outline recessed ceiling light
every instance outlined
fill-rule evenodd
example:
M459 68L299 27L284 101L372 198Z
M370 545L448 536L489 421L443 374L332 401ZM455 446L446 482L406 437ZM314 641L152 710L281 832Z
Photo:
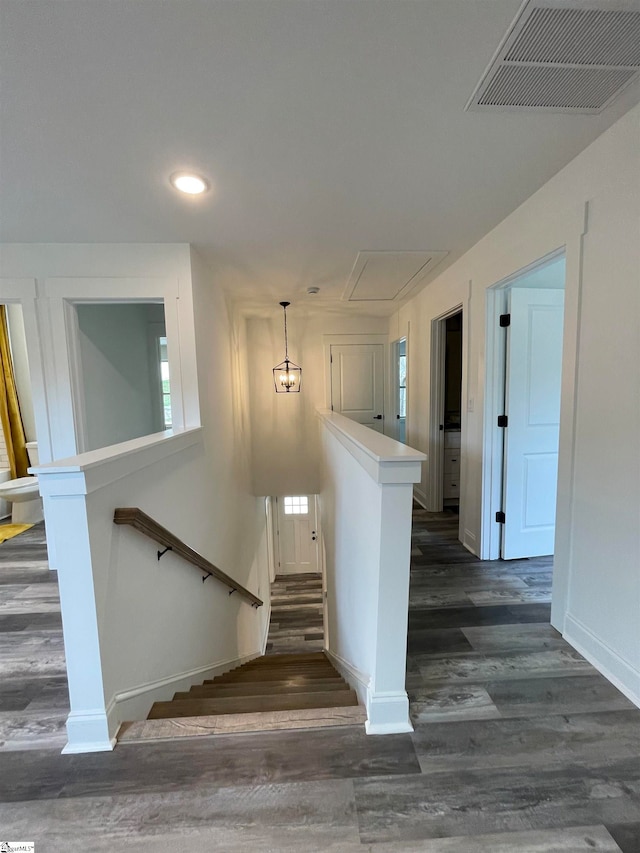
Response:
M175 172L170 177L170 182L173 187L185 193L195 195L203 193L209 189L209 183L202 177L194 173L180 172Z

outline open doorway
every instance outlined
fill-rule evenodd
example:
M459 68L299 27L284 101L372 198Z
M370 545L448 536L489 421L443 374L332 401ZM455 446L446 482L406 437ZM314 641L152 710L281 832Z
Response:
M430 463L429 470L429 511L436 512L447 510L459 513L461 494L460 482L462 442L463 313L462 307L458 306L432 322L431 393Z
M392 396L395 413L395 432L392 436L399 442L406 443L407 392L407 338L402 338L392 343Z
M552 555L554 550L557 484L564 310L565 260L563 253L545 259L498 284L488 292L487 353L487 382L484 459L490 485L483 502L483 527L489 538L488 559L515 559Z

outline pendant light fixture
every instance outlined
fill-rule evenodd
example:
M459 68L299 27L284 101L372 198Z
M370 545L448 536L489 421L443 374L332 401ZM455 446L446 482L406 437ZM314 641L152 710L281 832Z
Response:
M280 302L284 313L285 360L273 368L274 382L276 393L285 393L300 392L301 388L301 381L302 369L288 358L288 352L287 321L286 310L290 303L288 302Z

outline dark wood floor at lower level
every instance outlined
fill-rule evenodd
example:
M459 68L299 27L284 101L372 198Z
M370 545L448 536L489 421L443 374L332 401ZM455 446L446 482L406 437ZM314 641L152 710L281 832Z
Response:
M0 836L36 842L36 851L145 851L294 851L480 853L576 853L584 851L640 852L640 712L562 640L549 624L550 560L479 563L456 542L456 516L415 512L407 677L415 733L370 738L359 728L229 736L154 744L121 744L112 754L60 755L58 721L66 712L59 611L56 607L54 577L47 570L38 530L0 546L0 726Z

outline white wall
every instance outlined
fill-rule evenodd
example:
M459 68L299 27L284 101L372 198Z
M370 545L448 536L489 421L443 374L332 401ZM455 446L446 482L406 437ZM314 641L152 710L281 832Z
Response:
M640 414L638 367L640 360L640 249L639 232L640 178L640 107L635 107L392 318L391 331L395 338L410 326L408 441L425 451L429 445L429 381L432 320L459 303L465 310L466 376L463 385L463 446L461 538L470 550L480 554L487 536L481 524L485 379L486 289L561 247L566 247L566 290L558 499L552 621L559 629L630 696L640 702L640 457L638 453Z
M276 305L271 318L248 318L247 323L248 355L252 448L253 490L256 495L314 494L320 490L320 451L315 411L325 406L325 375L323 335L387 334L387 318L343 316L305 306L292 305L288 310L289 357L303 368L302 392L291 394L275 394L271 369L284 359L283 310Z
M152 324L164 326L164 309L162 305L137 303L127 304L94 303L77 305L79 347L86 431L85 450L92 450L164 430L160 387L159 354L153 350L150 332Z

